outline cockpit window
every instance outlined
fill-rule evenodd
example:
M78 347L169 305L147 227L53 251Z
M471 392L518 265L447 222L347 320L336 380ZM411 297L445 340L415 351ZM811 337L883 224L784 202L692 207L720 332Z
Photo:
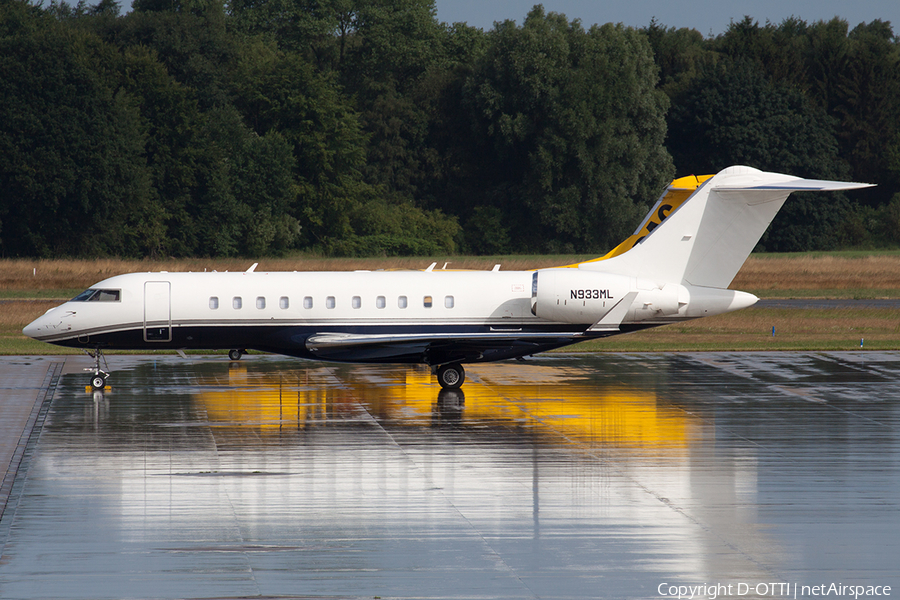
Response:
M120 301L120 290L96 289L88 289L74 297L71 301L76 302L86 302L90 301L99 302L116 302Z
M71 301L76 302L89 300L90 297L97 293L98 290L88 289L74 297Z

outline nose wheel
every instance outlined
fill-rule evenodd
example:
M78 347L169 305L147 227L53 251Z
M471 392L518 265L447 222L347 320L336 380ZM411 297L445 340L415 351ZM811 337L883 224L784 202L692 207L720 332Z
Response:
M246 349L231 349L228 354L230 360L235 361L241 360L242 355L246 353Z
M111 375L109 372L101 368L100 364L101 358L106 369L109 369L108 364L99 347L96 351L84 350L90 357L95 359L95 366L83 369L92 373L90 380L90 385L93 390L101 390L105 388L107 378Z

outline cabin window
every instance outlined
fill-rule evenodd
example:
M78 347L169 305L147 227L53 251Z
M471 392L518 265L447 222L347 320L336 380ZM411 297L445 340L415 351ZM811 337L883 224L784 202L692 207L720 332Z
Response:
M234 297L233 300L233 308L236 309L241 309L242 307L242 298L240 297Z
M116 302L120 301L120 290L94 289L88 289L76 296L72 301L112 302Z
M265 309L266 305L266 301L265 297L257 297L256 300L256 305L257 309Z
M361 308L361 297L359 296L353 296L351 302L352 308L357 309Z
M289 299L288 297L284 296L280 298L279 303L279 307L282 309L288 309L290 304Z
M444 302L445 308L449 309L454 307L454 297L451 295L447 295L449 296L445 296Z
M330 309L334 309L335 307L335 297L333 296L328 296L326 299L326 308Z
M209 298L209 308L214 310L219 308L219 301L218 297L214 296L213 296Z
M386 304L386 300L384 296L378 296L376 299L376 308L382 309L385 308Z
M304 297L303 304L304 309L309 309L313 308L313 298L308 296Z
M398 299L398 307L404 310L407 306L407 297L405 296L400 296Z
M432 296L425 296L423 299L423 304L425 308L431 308L433 305L433 300Z

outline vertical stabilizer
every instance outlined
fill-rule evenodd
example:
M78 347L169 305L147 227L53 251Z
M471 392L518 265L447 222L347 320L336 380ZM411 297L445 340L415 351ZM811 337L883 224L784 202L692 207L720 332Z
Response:
M871 184L801 179L787 175L763 172L749 167L735 166L726 169L706 180L659 225L654 228L624 253L599 260L579 264L577 268L631 276L657 283L660 287L666 282L714 288L727 288L789 195L795 191L831 191L864 188Z

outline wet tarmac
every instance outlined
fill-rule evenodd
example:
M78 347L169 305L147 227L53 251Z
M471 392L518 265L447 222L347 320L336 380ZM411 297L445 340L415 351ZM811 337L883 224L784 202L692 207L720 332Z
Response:
M110 388L96 394L85 389L84 358L36 359L0 358L0 374L29 371L40 386L22 386L35 416L0 524L0 598L602 598L719 597L854 597L852 592L824 594L829 586L857 586L889 596L900 592L900 353L825 353L570 354L470 367L463 392L441 392L426 368L322 364L258 355L231 364L222 357L112 356Z

